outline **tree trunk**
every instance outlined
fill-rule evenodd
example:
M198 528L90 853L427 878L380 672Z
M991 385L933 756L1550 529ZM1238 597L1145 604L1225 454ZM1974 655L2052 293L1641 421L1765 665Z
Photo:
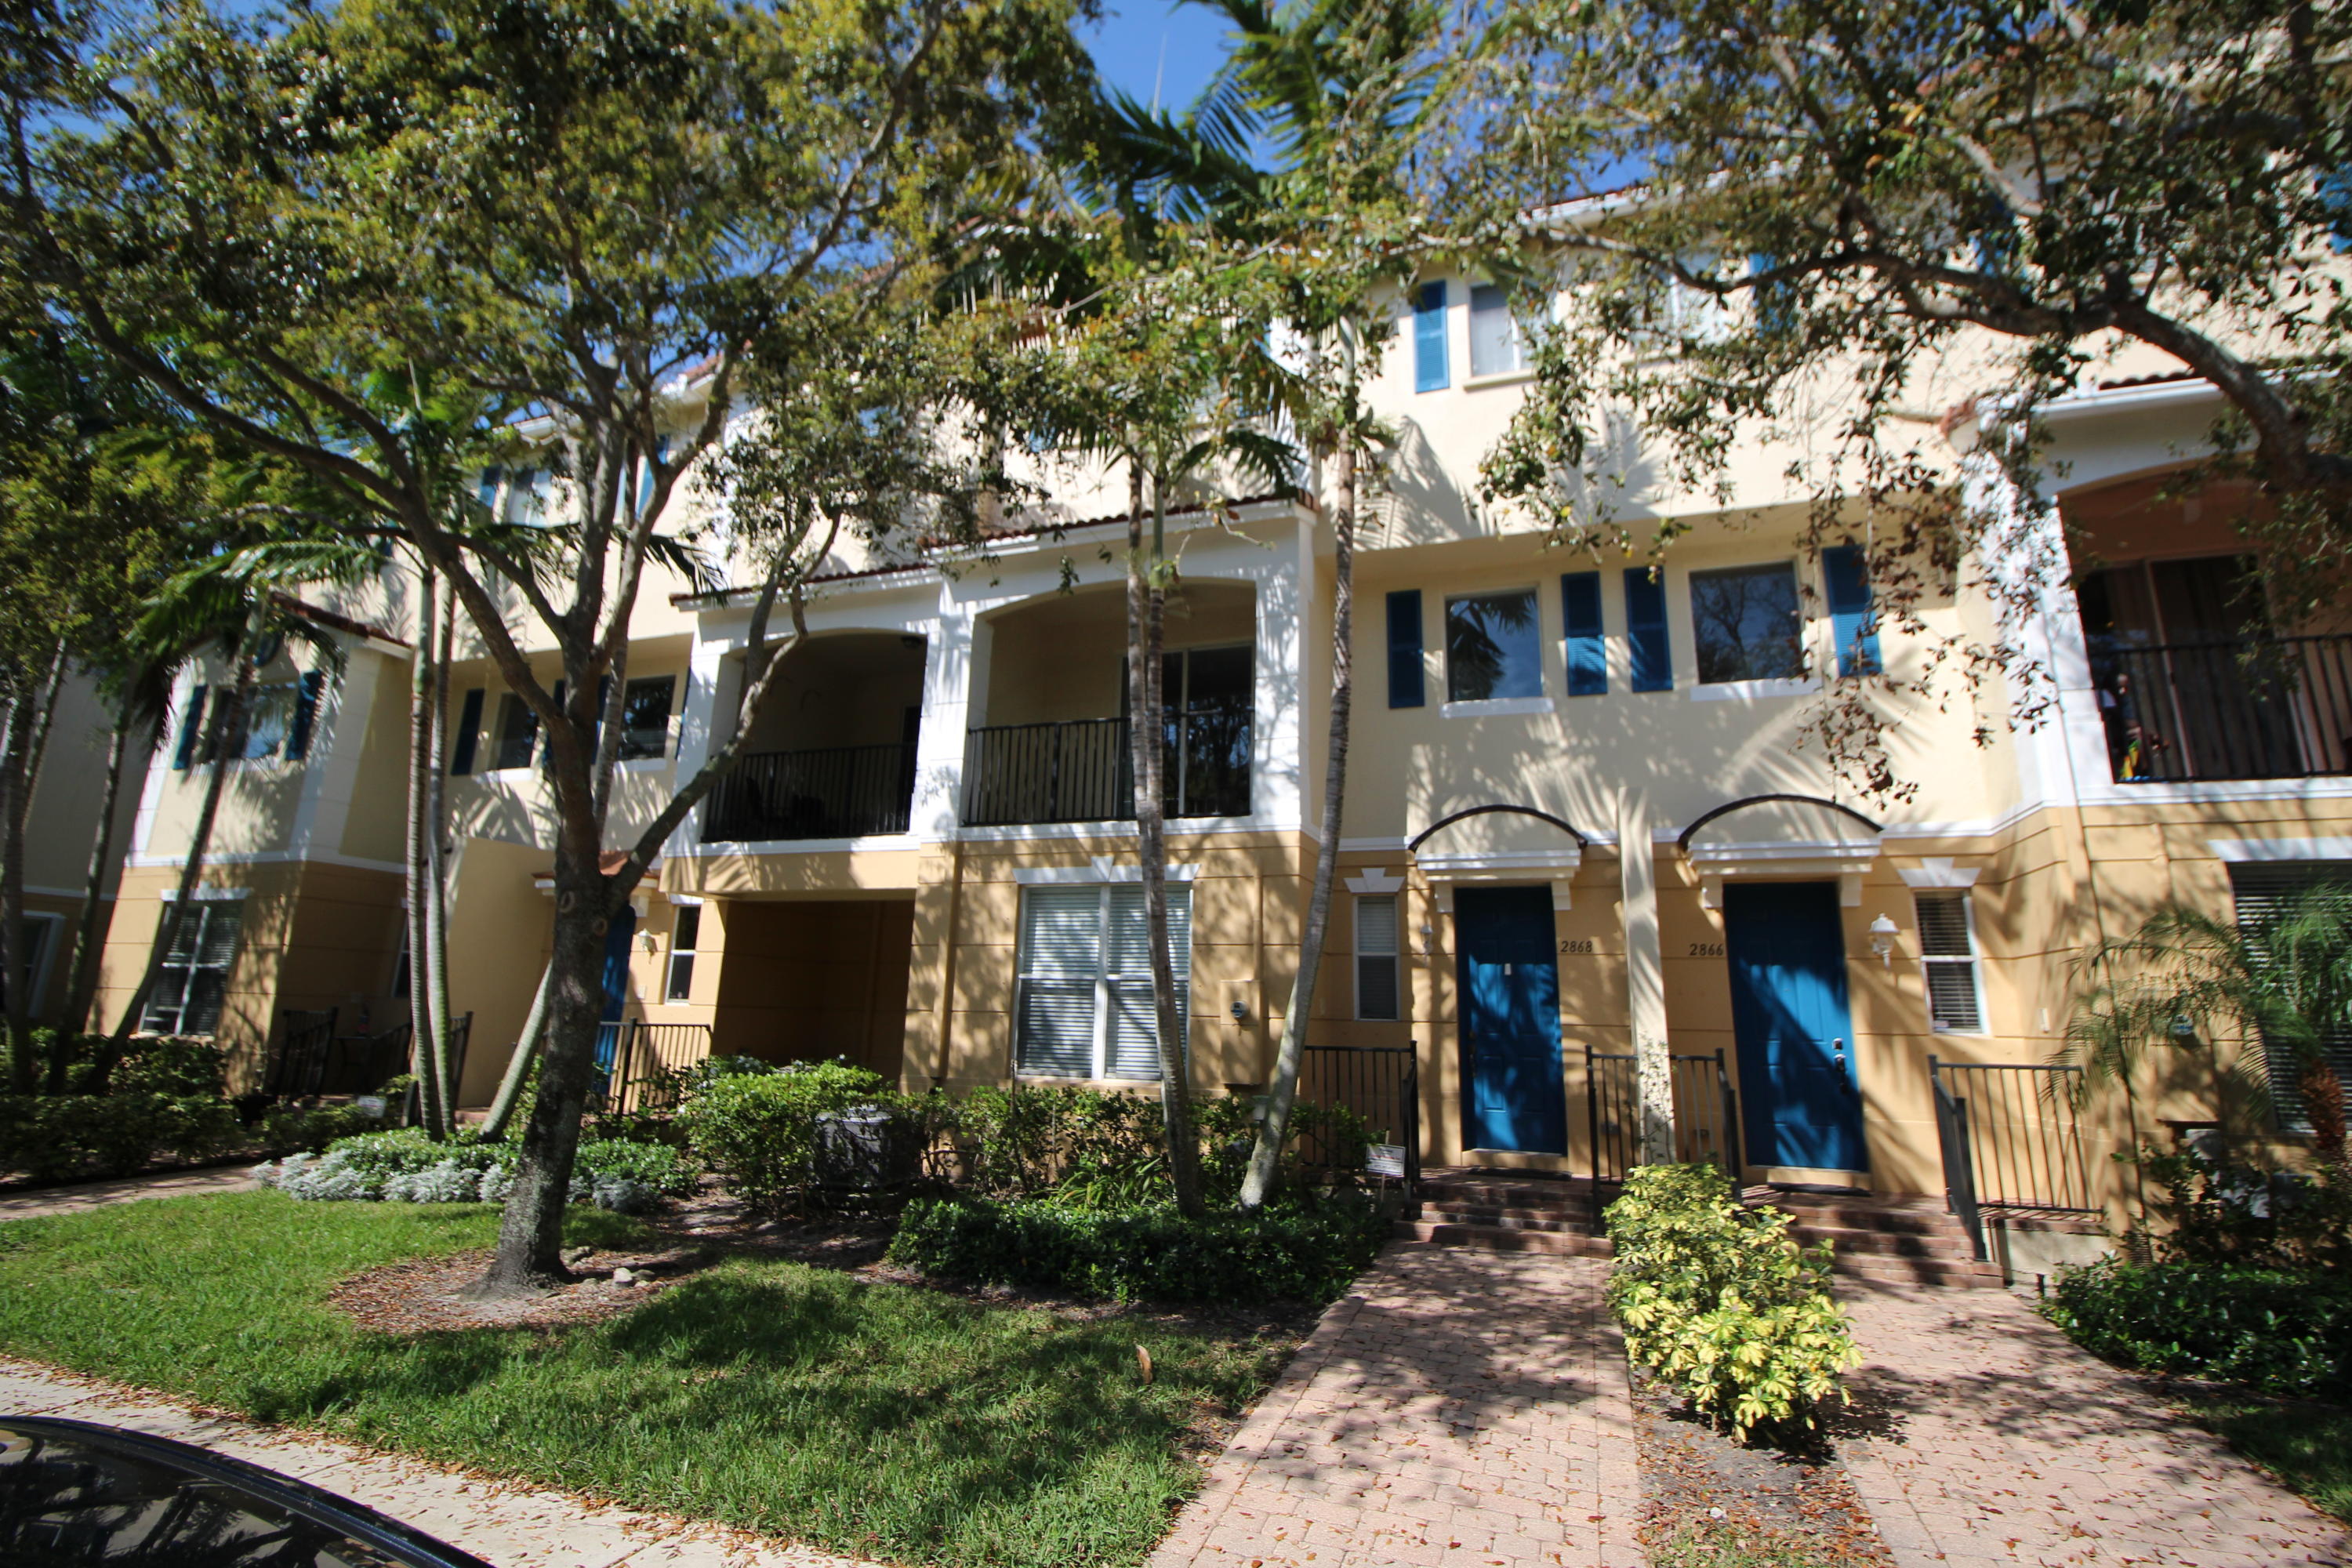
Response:
M101 919L104 885L116 859L113 842L121 784L130 768L133 749L133 733L144 731L146 744L138 748L139 772L143 778L160 738L161 727L133 715L127 700L110 740L100 818L94 833L70 968L67 1004L60 1019L61 1037L87 1028L105 935Z
M1356 453L1352 438L1342 443L1334 457L1334 616L1330 706L1320 842L1300 943L1299 958L1266 1102L1242 1194L1244 1208L1260 1207L1274 1188L1294 1106L1328 930L1342 816L1352 701L1352 563L1356 492Z
M2314 1050L2300 1062L2296 1083L2312 1129L2314 1153L2333 1165L2343 1166L2347 1156L2347 1124L2346 1096L2343 1083L2326 1058Z
M236 675L226 701L215 707L207 725L210 762L205 791L174 900L165 910L141 979L120 1019L93 1077L94 1087L101 1088L142 1016L162 964L180 930L184 911L195 897L226 781L231 744L242 738L244 712L257 672L251 649L256 638L249 630L236 655Z
M546 1034L551 1008L552 963L544 970L520 1039L516 1043L499 1085L478 1133L485 1140L503 1138L529 1078L530 1065L537 1057Z
M433 772L432 668L437 622L437 581L430 566L419 570L419 628L412 668L408 793L405 829L406 919L413 1068L417 1078L424 1125L428 1138L436 1142L446 1138L448 1123L441 1070L441 1052L429 975L430 926L427 910L432 896L429 837L430 776Z
M1204 1211L1200 1184L1198 1142L1191 1114L1188 1054L1176 1005L1167 910L1163 775L1164 704L1162 655L1165 588L1160 575L1164 561L1165 494L1154 484L1152 542L1148 561L1140 540L1142 473L1139 462L1131 468L1129 567L1130 730L1139 847L1171 1177L1179 1213L1195 1218Z

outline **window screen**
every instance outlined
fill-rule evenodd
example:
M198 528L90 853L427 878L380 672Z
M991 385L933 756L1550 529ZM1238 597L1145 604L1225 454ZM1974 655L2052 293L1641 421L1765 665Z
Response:
M2233 864L2230 869L2237 921L2242 928L2273 917L2290 897L2311 888L2330 885L2352 887L2352 861L2298 861ZM2307 1131L2309 1125L2298 1083L2300 1058L2291 1047L2263 1041L2264 1064L2273 1111L2282 1128L2295 1131ZM2324 1038L2323 1047L2340 1080L2352 1087L2352 1037L2338 1036Z
M1023 899L1016 1027L1019 1068L1023 1073L1051 1076L1156 1079L1160 1077L1149 954L1140 885L1028 889ZM1190 889L1168 889L1170 951L1176 980L1180 1035L1189 1029Z
M665 993L667 1001L682 1002L689 998L698 938L699 917L702 911L700 905L681 905L677 908L671 942L671 952Z
M1398 897L1392 894L1360 896L1355 901L1357 1017L1369 1020L1394 1020L1401 1016L1398 942Z
M240 900L191 900L158 973L142 1025L143 1032L164 1035L209 1036L216 1029L225 994L226 974L233 962L244 908Z
M1959 892L1916 893L1915 904L1924 959L1931 1026L1936 1032L1983 1033L1983 1023L1976 957L1972 942L1967 895Z

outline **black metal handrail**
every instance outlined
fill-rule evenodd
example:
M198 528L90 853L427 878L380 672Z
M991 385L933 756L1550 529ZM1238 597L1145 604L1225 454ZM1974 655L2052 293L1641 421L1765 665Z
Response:
M600 1024L594 1059L600 1080L591 1093L601 1110L611 1115L676 1108L678 1072L712 1055L712 1026L706 1024L651 1023L638 1019Z
M2082 1068L2061 1065L1953 1063L1930 1055L1928 1062L1949 1207L1969 1233L1982 1258L1984 1210L2096 1214L2076 1110Z
M2091 651L2093 679L2108 743L2113 777L2119 783L2312 777L2352 772L2352 634L2259 639L2217 638L2134 646L2099 637Z
M702 838L707 843L856 837L903 833L908 828L916 772L916 747L910 743L761 752L742 756L716 784L705 806Z
M967 735L963 821L968 826L1006 826L1131 820L1135 815L1129 723L1124 717L973 728ZM1171 817L1244 816L1249 814L1253 724L1247 711L1221 708L1170 716L1165 751L1165 805Z
M324 1071L327 1050L334 1037L339 1009L331 1007L320 1010L284 1010L283 1028L278 1048L269 1059L262 1087L264 1093L273 1098L298 1097L319 1093L315 1080Z
M1361 1119L1375 1140L1394 1142L1404 1150L1403 1192L1409 1199L1418 1188L1421 1165L1417 1043L1404 1047L1368 1047L1307 1045L1303 1050L1297 1092L1298 1100L1346 1107ZM1302 1131L1298 1142L1299 1160L1307 1168L1360 1173L1366 1169L1367 1151L1362 1147L1327 1147L1324 1139Z
M1738 1097L1722 1048L1708 1054L1675 1054L1669 1058L1675 1123L1675 1159L1683 1163L1715 1162L1737 1183L1744 1169ZM1586 1100L1591 1154L1591 1168L1594 1184L1620 1183L1643 1159L1637 1058L1633 1053L1600 1053L1586 1047Z

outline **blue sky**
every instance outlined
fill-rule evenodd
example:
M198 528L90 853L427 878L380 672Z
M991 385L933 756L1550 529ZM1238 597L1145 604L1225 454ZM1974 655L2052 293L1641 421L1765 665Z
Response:
M1088 37L1099 69L1109 83L1123 88L1147 105L1157 96L1162 106L1181 110L1192 102L1224 58L1226 24L1220 14L1202 5L1175 4L1169 0L1106 0L1104 22Z

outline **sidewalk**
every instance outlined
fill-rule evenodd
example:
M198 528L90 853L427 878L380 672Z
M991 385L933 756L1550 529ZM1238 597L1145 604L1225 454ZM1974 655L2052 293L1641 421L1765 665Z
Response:
M1321 1321L1275 1387L1247 1418L1149 1564L1155 1568L1368 1568L1378 1564L1552 1565L1556 1568L1638 1568L1645 1561L1633 1536L1640 1503L1622 1354L1601 1299L1606 1267L1592 1260L1478 1252L1395 1242Z
M1853 1384L1873 1437L1842 1444L1847 1469L1900 1568L2119 1567L2126 1563L2183 1568L2288 1568L2288 1564L2352 1564L2352 1540L2342 1528L2233 1454L2221 1440L2171 1413L2143 1381L2089 1356L2007 1291L1945 1290L1845 1279L1839 1289L1866 1360Z
M856 1561L807 1549L783 1547L746 1534L626 1509L551 1489L505 1482L342 1442L205 1414L163 1398L0 1357L0 1416L42 1415L88 1420L184 1441L268 1467L409 1522L501 1568L866 1568Z
M172 1197L247 1190L254 1185L255 1164L243 1164L110 1181L33 1189L0 1196L0 1222L81 1212L116 1203L155 1197Z

